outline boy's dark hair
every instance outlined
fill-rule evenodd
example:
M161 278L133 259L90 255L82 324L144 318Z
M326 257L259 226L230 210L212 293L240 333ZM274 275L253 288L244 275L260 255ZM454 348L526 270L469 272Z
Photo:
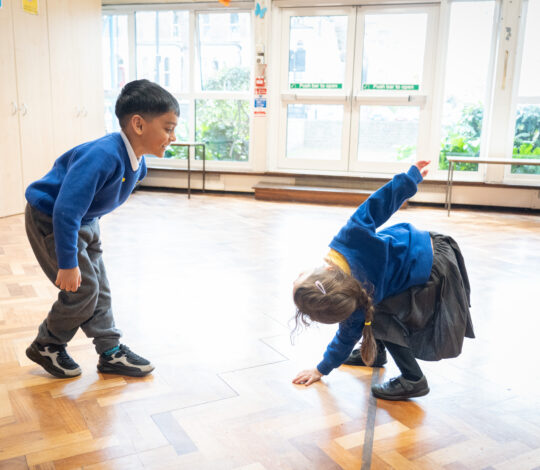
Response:
M179 105L175 97L161 86L146 79L142 79L129 82L122 89L115 104L115 113L119 121L122 128L127 124L127 119L134 114L138 114L147 119L151 119L157 116L168 112L172 112L179 116L180 114Z

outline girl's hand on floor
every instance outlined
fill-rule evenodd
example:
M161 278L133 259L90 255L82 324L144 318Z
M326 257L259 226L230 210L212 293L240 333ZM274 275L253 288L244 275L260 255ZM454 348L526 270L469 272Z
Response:
M59 269L58 271L57 278L55 284L62 290L76 292L80 286L82 280L80 271L78 267L70 269Z
M427 169L423 169L426 167L432 162L430 161L417 161L415 165L418 169L423 177L425 177L427 174L429 170Z
M323 374L322 374L316 369L312 369L304 370L298 373L296 377L292 382L295 384L304 384L308 386L315 382L320 380Z

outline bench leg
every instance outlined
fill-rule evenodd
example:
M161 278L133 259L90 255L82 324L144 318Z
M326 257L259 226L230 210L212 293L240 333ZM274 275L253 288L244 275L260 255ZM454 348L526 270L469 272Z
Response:
M206 174L205 165L206 158L205 153L205 145L202 146L203 152L203 156L202 154L203 162L203 172L202 179L203 177L202 184L202 192L205 192L205 178Z
M446 200L447 214L449 218L450 215L451 208L452 186L453 178L454 162L449 162L448 175L447 185Z
M188 146L187 158L188 168L188 199L190 199L191 193L191 169L190 162L191 146Z

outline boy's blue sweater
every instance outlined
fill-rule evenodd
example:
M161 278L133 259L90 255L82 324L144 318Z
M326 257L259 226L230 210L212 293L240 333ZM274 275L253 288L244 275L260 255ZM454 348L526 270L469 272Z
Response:
M404 291L412 286L426 283L429 278L433 261L433 254L429 232L419 230L407 223L402 223L388 227L377 232L376 229L387 221L393 213L397 211L405 201L416 193L418 184L424 179L416 166L412 166L407 173L398 174L393 179L370 196L356 211L332 241L329 246L343 255L350 266L352 275L367 287L373 289L371 295L375 304L385 298ZM365 319L363 310L357 310L346 320L340 323L337 333L327 348L323 359L316 368L325 375L343 363L361 337Z
M58 265L59 269L69 269L78 266L77 255L78 232L82 224L88 223L93 219L107 214L123 203L132 192L136 184L146 176L146 167L144 157L140 160L139 169L133 171L127 150L120 133L112 133L101 138L78 146L70 150L57 159L52 168L44 177L30 185L26 191L26 198L31 206L52 217L55 243Z

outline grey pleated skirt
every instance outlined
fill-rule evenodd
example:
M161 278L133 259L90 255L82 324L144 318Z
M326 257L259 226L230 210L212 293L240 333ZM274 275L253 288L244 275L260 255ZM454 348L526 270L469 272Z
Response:
M434 255L432 271L426 284L411 287L407 291L385 299L375 306L375 313L373 323L373 331L376 339L409 347L418 359L432 361L455 357L461 353L464 337L475 338L469 309L470 305L470 285L462 254L457 244L451 237L431 232Z

